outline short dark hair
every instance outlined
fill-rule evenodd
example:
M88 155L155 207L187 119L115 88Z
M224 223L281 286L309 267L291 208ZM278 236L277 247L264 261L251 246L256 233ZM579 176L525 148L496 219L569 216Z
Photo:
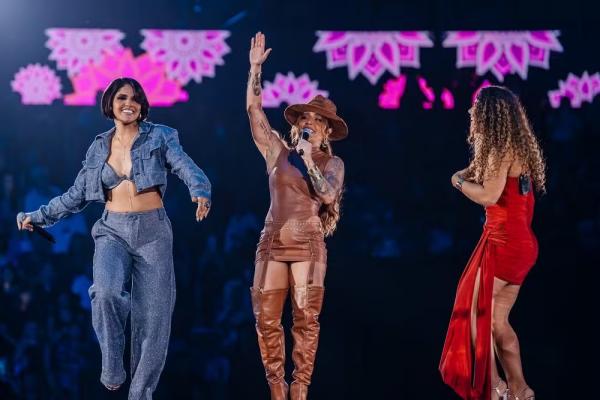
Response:
M147 118L149 110L149 103L146 95L142 87L139 82L132 78L126 77L122 77L113 80L104 91L101 100L101 110L104 116L110 119L114 119L115 118L112 106L115 95L121 88L127 85L132 86L134 93L134 100L141 105L141 111L140 116L141 120L145 120Z

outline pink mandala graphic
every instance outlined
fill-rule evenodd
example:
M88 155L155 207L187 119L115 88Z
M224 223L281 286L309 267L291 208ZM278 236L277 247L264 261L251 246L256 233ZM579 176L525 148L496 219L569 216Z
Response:
M600 93L600 72L590 76L586 70L580 77L570 73L565 81L559 81L559 88L548 92L548 96L552 108L559 108L562 98L568 98L572 108L580 108L583 102L592 103L595 96Z
M315 95L321 95L328 98L328 91L318 90L318 81L311 81L309 77L306 73L296 77L292 72L288 72L287 76L277 72L273 83L265 81L262 97L263 107L268 108L277 108L284 102L289 105L302 103L306 103L312 99Z
M52 50L49 59L57 61L57 66L59 70L66 70L70 78L79 73L83 67L90 64L99 62L104 54L112 54L123 49L120 42L125 36L121 31L112 29L82 29L60 28L51 28L46 30L46 33L49 38L45 46Z
M448 48L457 47L457 59L456 64L457 68L475 67L478 75L483 75L490 70L500 82L504 81L505 75L517 73L522 79L527 79L529 65L549 70L550 51L562 52L563 48L558 39L559 31L547 31L454 31L448 32L442 46Z
M11 85L13 91L18 92L21 96L21 100L22 104L33 105L50 105L56 99L61 98L61 83L55 72L47 66L38 64L31 64L22 68L16 73Z
M381 31L369 32L347 31L319 31L315 34L319 37L313 48L313 52L327 52L327 69L347 66L349 78L353 80L360 73L366 77L372 85L376 84L386 70L394 76L399 77L401 67L407 67L420 68L420 47L432 47L433 43L425 31Z
M182 85L186 85L191 79L200 84L203 77L214 77L216 65L224 65L223 56L231 51L224 40L231 34L227 31L217 30L169 30L147 29L140 31L145 38L140 47L147 51L154 61L163 63L168 78L178 81Z
M114 54L106 54L99 63L88 65L81 69L80 73L71 79L75 93L65 95L64 101L65 105L92 105L96 104L97 93L104 90L112 80L118 77L131 77L139 81L145 91L151 106L170 106L177 102L184 102L188 100L188 93L182 89L178 82L167 78L162 64L154 62L147 53L134 58L132 50L127 48Z

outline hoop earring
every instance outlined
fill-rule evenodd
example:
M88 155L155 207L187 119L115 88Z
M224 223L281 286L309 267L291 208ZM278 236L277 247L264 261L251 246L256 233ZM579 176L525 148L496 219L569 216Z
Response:
M322 151L327 151L329 147L329 143L327 139L324 139L321 144L320 147Z

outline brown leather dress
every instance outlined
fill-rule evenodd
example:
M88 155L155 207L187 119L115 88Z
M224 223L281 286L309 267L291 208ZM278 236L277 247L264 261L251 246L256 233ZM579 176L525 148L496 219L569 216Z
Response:
M271 202L257 249L255 263L261 262L265 264L262 273L266 275L266 265L269 260L288 262L312 261L308 283L311 284L314 270L314 263L326 263L327 257L323 231L319 215L319 211L323 203L314 192L303 161L295 151L284 148L280 153L272 169L268 171ZM332 157L328 154L320 150L313 150L312 157L319 169L323 172L327 163ZM261 280L261 287L264 283L264 275Z

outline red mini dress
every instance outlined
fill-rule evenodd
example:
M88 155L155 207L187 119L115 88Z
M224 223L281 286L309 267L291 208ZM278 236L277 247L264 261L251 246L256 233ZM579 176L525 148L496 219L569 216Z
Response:
M538 244L531 227L535 201L531 184L528 193L521 195L518 177L508 177L506 185L500 198L496 204L486 208L486 220L481 237L459 281L454 305L445 342L439 367L444 382L453 388L458 395L467 400L479 399L488 400L491 396L490 370L492 297L494 276L513 284L521 284L536 261L538 254ZM480 271L479 292L477 301L476 320L477 332L475 348L471 345L471 326L472 302L478 269Z

